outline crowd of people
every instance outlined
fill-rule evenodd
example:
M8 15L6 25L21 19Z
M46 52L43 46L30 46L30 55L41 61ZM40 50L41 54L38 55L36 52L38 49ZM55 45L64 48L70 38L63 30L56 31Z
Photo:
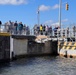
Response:
M31 28L25 24L24 24L21 22L16 22L18 21L13 22L10 20L4 24L2 24L1 20L0 23L0 29L3 28L3 31L6 32L10 32L12 34L23 34L30 35L28 34L40 35L44 35L57 36L57 35L61 36L61 32L62 33L64 37L66 32L67 36L69 36L70 30L71 29L69 27L65 29L63 28L62 32L59 26L52 27L51 25L41 25L43 24L39 25L35 24L33 28L32 27L32 31L31 32ZM73 28L71 28L72 29L72 33L75 37L76 33L76 26L73 26Z
M41 24L40 26L36 24L33 29L34 29L34 34L37 35L41 34L42 35L52 35L52 26L44 25Z
M33 27L34 31L35 36L36 35L40 35L38 34L42 35L46 35L55 36L59 36L59 38L62 34L62 36L66 36L66 34L68 38L69 34L71 34L72 33L74 37L76 34L76 26L72 26L74 27L70 29L69 27L60 29L60 26L57 26L53 27L50 25L51 26L45 25L40 24L42 25L36 25L38 24L34 25L34 29Z
M0 28L1 26L4 30L2 31L9 32L12 34L23 34L21 33L26 34L30 34L30 30L29 26L26 26L26 24L24 24L21 22L18 23L17 21L13 22L11 20L9 21L4 24L3 25L1 21Z

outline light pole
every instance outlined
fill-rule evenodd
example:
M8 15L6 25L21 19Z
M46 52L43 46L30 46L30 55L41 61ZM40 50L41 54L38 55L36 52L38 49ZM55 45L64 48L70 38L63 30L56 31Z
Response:
M59 0L59 24L61 30L61 12L62 4L62 0Z
M38 8L38 13L37 11L38 15L37 17L38 19L38 25L39 27L40 19L40 14L39 5Z

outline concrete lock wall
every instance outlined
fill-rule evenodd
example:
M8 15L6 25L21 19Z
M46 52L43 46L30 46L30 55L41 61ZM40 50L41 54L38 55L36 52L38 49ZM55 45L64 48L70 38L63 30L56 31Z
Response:
M27 46L28 40L26 39L13 39L13 49L14 55L18 55L16 56L21 55L27 54Z
M52 46L51 48L52 43L49 41L48 41L44 43L37 43L34 41L30 41L26 39L13 39L13 49L14 55L18 55L16 56L21 55L28 55L35 54L33 55L40 54L50 54L52 51L51 52L52 48L51 50Z
M42 54L57 54L57 40L48 40L42 43L43 42L39 43L36 41L36 36L29 35L28 37L27 35L12 35L12 37L11 37L13 40L11 40L12 42L11 42L11 49L10 49L11 50L11 53L13 51L13 54L14 56L20 56L20 55L42 55ZM12 43L14 43L12 44ZM13 45L13 46L12 46Z
M51 40L47 41L46 41L44 45L43 53L49 53L47 54L52 53L52 44Z
M53 41L52 39L52 49L51 47L52 51L53 56L54 55L58 55L58 40Z
M7 61L11 60L10 59L10 35L2 33L0 35L0 62Z
M52 45L51 41L47 41L44 43L38 43L34 41L28 41L28 51L27 49L29 55L30 54L36 54L34 55L39 54L51 54L52 52L52 50L51 47L52 49L51 45Z
M18 55L16 56L23 55L36 55L49 54L57 54L57 44L56 46L57 42L58 41L53 41L49 40L44 43L38 43L33 40L23 39L13 39L13 49L14 55Z

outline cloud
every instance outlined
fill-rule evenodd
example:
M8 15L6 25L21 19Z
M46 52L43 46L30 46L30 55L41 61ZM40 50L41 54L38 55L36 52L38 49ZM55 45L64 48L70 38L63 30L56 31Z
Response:
M47 25L55 26L59 26L59 22L55 22L52 20L48 20L47 22L46 20L44 24ZM68 21L68 19L63 19L61 22L61 26L65 24L63 23Z
M50 6L41 5L39 8L40 11L43 11L50 10Z
M69 19L66 19L62 20L62 22L67 22L68 20Z
M39 8L40 11L45 11L50 10L54 10L59 8L59 5L57 4L53 5L55 6L51 6L41 5Z
M59 22L55 22L55 23L50 24L53 26L59 26Z
M57 4L53 6L52 9L58 9L59 7L59 5Z
M55 23L50 24L53 26L59 26L59 22L55 22ZM65 19L61 21L61 25L63 25L63 23L68 21L68 19Z
M44 24L51 25L52 22L53 24L53 21L51 20L46 21Z
M0 0L0 4L7 5L5 4L17 5L23 4L27 4L27 0Z
M52 20L48 20L47 22L46 20L44 24L54 26L59 26L59 22L55 22Z

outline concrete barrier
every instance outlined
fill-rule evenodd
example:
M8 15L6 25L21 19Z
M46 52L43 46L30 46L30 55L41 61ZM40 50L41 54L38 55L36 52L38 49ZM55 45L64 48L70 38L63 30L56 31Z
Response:
M59 43L58 48L59 46L60 50L59 54L64 56L71 57L69 56L76 57L76 42L65 42L62 44L62 48ZM66 54L66 52L67 52L67 53Z

